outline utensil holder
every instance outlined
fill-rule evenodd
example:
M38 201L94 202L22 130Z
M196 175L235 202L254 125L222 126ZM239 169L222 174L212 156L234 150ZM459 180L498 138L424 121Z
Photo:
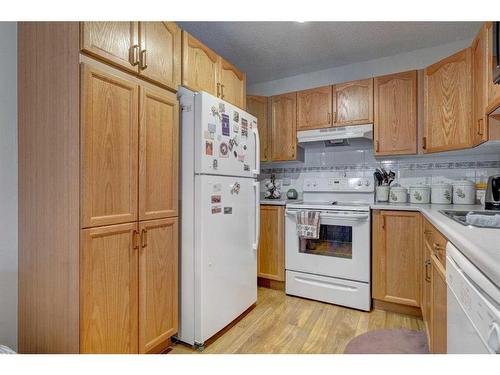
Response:
M389 198L389 186L377 186L376 189L376 200L379 202L387 202Z

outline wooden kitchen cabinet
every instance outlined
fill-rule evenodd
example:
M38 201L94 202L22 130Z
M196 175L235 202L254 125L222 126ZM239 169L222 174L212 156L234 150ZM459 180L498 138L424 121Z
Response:
M432 268L431 285L431 319L430 350L432 353L443 354L447 353L447 295L446 272L439 259L433 255L431 257Z
M106 61L175 90L180 86L181 70L181 31L175 23L171 22L81 22L81 50L95 57Z
M81 223L83 228L101 225L117 224L137 220L138 168L138 106L139 84L103 70L84 64L82 68L82 84L81 155L82 181L81 204Z
M140 74L143 76L176 90L181 83L181 29L173 22L139 22L139 29L140 43L139 62Z
M427 246L424 244L422 248L422 298L421 305L422 315L425 326L428 339L430 342L430 336L431 324L430 320L431 312L431 288L432 272L431 253Z
M130 354L138 352L138 262L139 248L136 222L118 225L81 230L80 270L80 353Z
M413 154L417 153L417 71L404 72L374 78L374 143L375 155L390 155Z
M472 56L473 80L473 120L472 133L473 143L476 145L488 140L488 133L486 113L486 106L488 102L488 95L487 50L487 31L485 25L483 25L473 42L471 49Z
M226 60L220 57L220 98L229 102L243 109L246 108L246 75Z
M258 252L258 277L281 282L285 281L284 250L284 244L285 240L284 231L284 206L270 205L261 205L260 210L260 240Z
M334 119L334 126L344 126L351 125L368 124L373 122L373 78L355 81L335 85L335 101L336 107Z
M133 72L139 72L138 58L139 38L138 30L139 28L139 22L119 22L102 21L98 22L81 22L81 49L86 52L96 57L101 58L114 64Z
M268 110L269 98L265 96L252 96L248 95L246 99L247 110L250 114L254 115L257 119L257 123L259 132L260 144L260 161L271 161L270 155L272 138L270 136L270 132L268 118Z
M141 236L139 256L139 353L145 353L161 351L165 346L172 335L178 331L178 223L177 218L169 218L142 222L138 225Z
M220 80L219 57L216 53L185 31L181 31L183 40L182 45L182 84L193 91L204 91L216 96L220 96Z
M472 66L471 49L467 48L428 67L424 71L424 127L423 150L428 153L468 148L472 146L472 128L477 129L473 125L472 86Z
M139 220L147 220L178 216L178 192L179 128L179 105L175 94L160 89L141 87L139 111L140 115L139 126Z
M373 216L372 273L372 293L374 299L391 303L415 307L420 307L421 299L421 249L422 245L421 236L421 215L417 212L375 210Z
M307 130L331 127L333 122L332 107L333 103L332 98L332 86L325 86L321 87L300 91L297 94L297 130Z
M297 95L294 91L293 93L289 93L273 96L271 100L271 136L272 140L271 145L271 157L272 161L289 161L296 160L297 156L296 118L296 105Z
M81 24L72 22L28 22L18 24L19 74L19 192L20 202L19 219L19 352L26 353L123 353L156 352L165 350L177 328L177 269L178 109L176 95L134 74L104 63L101 58L81 51Z

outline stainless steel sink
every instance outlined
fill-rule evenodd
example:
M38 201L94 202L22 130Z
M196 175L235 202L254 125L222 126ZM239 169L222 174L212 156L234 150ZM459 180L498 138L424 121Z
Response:
M443 210L438 211L444 215L457 222L465 226L470 226L474 227L487 228L500 229L499 227L493 226L486 226L466 223L466 215L470 213L476 214L487 215L492 216L500 214L500 211L463 211Z

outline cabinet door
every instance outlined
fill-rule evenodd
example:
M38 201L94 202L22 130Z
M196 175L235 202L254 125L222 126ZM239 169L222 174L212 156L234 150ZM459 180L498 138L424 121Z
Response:
M169 87L174 90L177 90L181 80L181 29L173 22L140 22L139 26L140 44L141 48L140 57L140 74L152 80Z
M435 152L466 148L471 147L471 132L472 114L472 74L471 51L469 47L428 67L424 71L424 133L423 148L425 152Z
M213 95L220 96L220 86L218 90L219 76L219 56L214 52L188 33L184 31L182 33L183 40L182 45L182 84L190 89L194 91L204 91Z
M445 271L438 259L432 256L431 299L431 340L430 351L433 353L438 353L443 354L447 352L447 288Z
M373 122L373 80L371 77L370 79L362 80L335 85L336 95L336 117L334 126L339 126L365 124Z
M258 252L258 277L264 278L277 281L285 281L284 254L284 206L261 205L260 209L260 240Z
M482 26L472 45L473 85L473 132L472 130L473 143L476 145L488 140L486 112L486 106L488 101L487 62L487 50L486 46L487 38L485 25Z
M374 115L375 155L388 155L415 154L417 151L417 71L411 71L374 78Z
M100 58L134 72L138 72L138 22L81 22L81 49L96 57Z
M179 114L179 107L176 95L165 90L141 87L140 94L140 105L139 180L139 220L146 220L178 216L178 194Z
M422 247L422 252L423 256L422 267L423 282L422 289L422 301L421 306L423 319L426 327L428 338L430 338L430 321L431 293L432 266L431 261L431 253L429 249L425 243L424 243Z
M493 45L493 22L486 22L484 26L487 39L486 45L487 67L487 80L488 84L487 88L488 94L487 109L487 113L490 113L500 106L500 84L493 84L493 68L496 64L492 49Z
M129 222L137 220L138 150L138 85L116 76L107 70L103 71L87 65L82 65L81 126L81 172L82 180L81 203L81 221L83 227L88 227Z
M271 159L274 161L279 161L296 160L296 154L297 143L296 132L296 93L289 93L272 97L271 112L271 137L272 141L271 146Z
M240 71L232 64L220 57L220 85L221 83L220 91L220 98L241 108L246 108L246 75Z
M138 275L138 240L136 222L111 226L81 230L80 271L80 353L86 353L103 354L108 353L119 354L138 353Z
M177 332L178 328L178 225L177 218L165 219L142 222L138 225L141 233L141 246L139 260L139 349L140 353L164 351L169 338Z
M297 92L297 130L306 130L331 127L332 123L332 86L325 86L321 87Z
M372 264L373 270L373 298L394 303L411 306L420 307L421 293L421 220L420 214L416 212L396 211L374 211L373 219L373 260Z
M254 115L257 119L257 123L259 132L260 142L260 157L261 161L271 161L270 157L271 139L269 136L268 117L268 97L262 96L247 96L246 102L247 106L247 110L250 114Z

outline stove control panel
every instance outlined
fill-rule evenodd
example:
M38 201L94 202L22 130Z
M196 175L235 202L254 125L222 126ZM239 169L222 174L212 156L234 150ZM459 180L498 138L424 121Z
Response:
M319 177L315 178L304 178L303 191L306 192L374 192L374 183L373 178L348 178Z

